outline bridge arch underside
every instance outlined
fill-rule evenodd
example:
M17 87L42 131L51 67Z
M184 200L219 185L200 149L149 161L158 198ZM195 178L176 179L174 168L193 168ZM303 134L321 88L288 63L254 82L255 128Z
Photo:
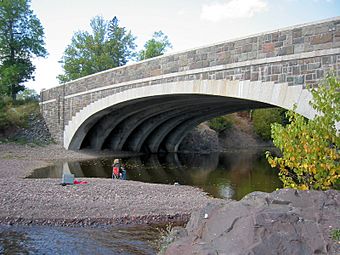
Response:
M87 148L97 150L108 149L114 151L127 151L156 153L161 151L172 152L177 152L179 146L183 139L189 131L202 122L221 115L250 109L272 107L271 105L255 101L241 99L229 97L211 95L191 94L172 94L147 97L128 101L109 107L93 115L85 121L76 133L71 142L69 149L78 149Z

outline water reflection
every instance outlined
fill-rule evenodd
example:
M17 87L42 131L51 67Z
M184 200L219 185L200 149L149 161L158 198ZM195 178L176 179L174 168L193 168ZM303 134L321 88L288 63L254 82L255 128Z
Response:
M205 154L149 154L138 157L123 158L123 163L126 164L127 172L127 179L145 182L171 184L177 182L183 185L199 186L214 197L240 199L245 195L253 191L264 191L269 192L281 187L281 183L278 178L275 170L271 169L264 157L262 151L230 151L232 152ZM69 171L73 173L77 177L90 177L111 178L111 167L114 157L76 162L61 162L52 167L38 169L28 178L61 178L62 174Z
M76 228L36 226L0 226L0 254L134 254L138 255L151 254L156 254L157 250L160 231L155 227L150 226L140 227L119 227L85 228Z

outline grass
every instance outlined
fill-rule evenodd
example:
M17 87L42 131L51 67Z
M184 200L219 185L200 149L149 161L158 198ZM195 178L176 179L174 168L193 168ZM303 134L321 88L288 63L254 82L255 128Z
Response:
M330 233L331 234L331 238L335 241L338 241L339 243L340 239L340 229L332 229Z
M28 126L28 124L29 116L33 114L39 114L39 105L37 101L19 102L20 101L15 102L8 100L10 101L4 101L0 102L0 130L2 129L17 128L24 128Z
M173 242L173 238L171 236L171 231L173 227L174 226L170 223L166 225L165 228L158 228L159 233L159 237L160 237L157 242L156 245L159 251L158 254L160 255L164 254L168 246Z

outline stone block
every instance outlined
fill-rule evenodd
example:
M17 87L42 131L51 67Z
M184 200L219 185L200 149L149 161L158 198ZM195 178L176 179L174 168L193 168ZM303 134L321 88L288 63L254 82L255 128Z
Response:
M298 85L303 84L304 84L304 75L298 75L300 76L295 76L294 79L294 84Z
M278 52L278 56L289 55L294 53L294 46L290 45L291 46L285 46L279 49Z
M293 29L292 31L292 35L293 39L300 37L302 37L302 28L296 28L298 29Z
M321 34L329 32L329 27L330 29L329 25L331 24L318 24L320 25L316 25L312 28L314 29L314 34Z
M322 56L321 62L322 60L322 65L327 65L332 63L332 57L330 56L324 56L323 58Z
M303 37L299 37L297 38L293 38L293 44L303 44L304 43L304 39L306 38Z
M278 37L278 41L281 42L285 41L287 39L287 35L283 34L285 35L281 35Z
M301 67L299 66L293 66L292 70L292 74L295 75L299 75L301 72Z
M271 34L267 34L263 36L265 37L263 38L265 42L271 42L272 38L272 35Z
M334 41L333 40L333 34L331 33L325 33L323 34L312 36L311 43L313 45L322 44L330 42Z
M243 79L246 80L250 80L251 78L251 72L250 71L246 71L244 74L244 75Z
M279 34L277 31L276 33L272 33L272 42L277 42L279 38Z
M157 76L161 75L162 72L161 69L154 69L156 70L152 70L150 74L152 76Z
M321 67L321 63L320 62L316 62L314 63L309 63L308 66L308 70L313 70L317 69Z
M315 74L309 74L305 75L305 78L306 82L307 82L311 81L315 79Z
M275 48L275 44L273 43L264 43L262 46L262 50L265 54L266 53L274 52Z
M281 74L279 75L278 76L278 81L279 83L283 83L287 81L286 80L287 75L285 74Z
M252 72L251 75L251 81L257 81L259 78L259 73L257 72Z
M272 68L272 74L281 74L282 72L282 66L276 65L278 66L272 66L271 70Z
M253 52L255 51L247 53L247 59L250 60L257 59L257 51Z
M304 52L305 51L304 48L305 45L303 44L296 44L298 45L294 45L294 52L295 54Z
M222 72L217 72L216 74L216 78L217 80L224 79L224 73Z
M276 48L283 47L283 42L275 42L274 47Z
M279 76L277 75L272 75L271 77L271 81L272 81L276 83L279 81Z
M335 42L339 42L340 40L340 31L336 31L338 32L335 32L334 37Z
M320 69L318 70L316 70L316 78L319 79L323 79L324 77L324 73L325 75L324 70Z
M302 73L306 72L308 69L308 65L306 64L302 64L300 65L301 73Z
M242 51L240 52L244 53L251 52L253 49L253 45L251 44L247 44L242 47Z
M238 56L238 61L241 62L248 60L248 54L247 53L243 53Z

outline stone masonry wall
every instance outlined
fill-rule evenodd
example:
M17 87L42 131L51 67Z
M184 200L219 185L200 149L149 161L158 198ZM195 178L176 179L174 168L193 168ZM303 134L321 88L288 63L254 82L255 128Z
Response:
M147 86L175 81L198 80L217 80L221 79L230 80L272 81L276 83L286 83L290 85L307 84L316 84L328 71L333 71L340 77L340 17L327 21L275 31L233 41L229 41L206 47L170 55L159 57L134 64L109 70L82 78L51 89L42 91L41 96L41 109L54 139L62 144L64 126L77 112L90 103L118 92L136 87Z

